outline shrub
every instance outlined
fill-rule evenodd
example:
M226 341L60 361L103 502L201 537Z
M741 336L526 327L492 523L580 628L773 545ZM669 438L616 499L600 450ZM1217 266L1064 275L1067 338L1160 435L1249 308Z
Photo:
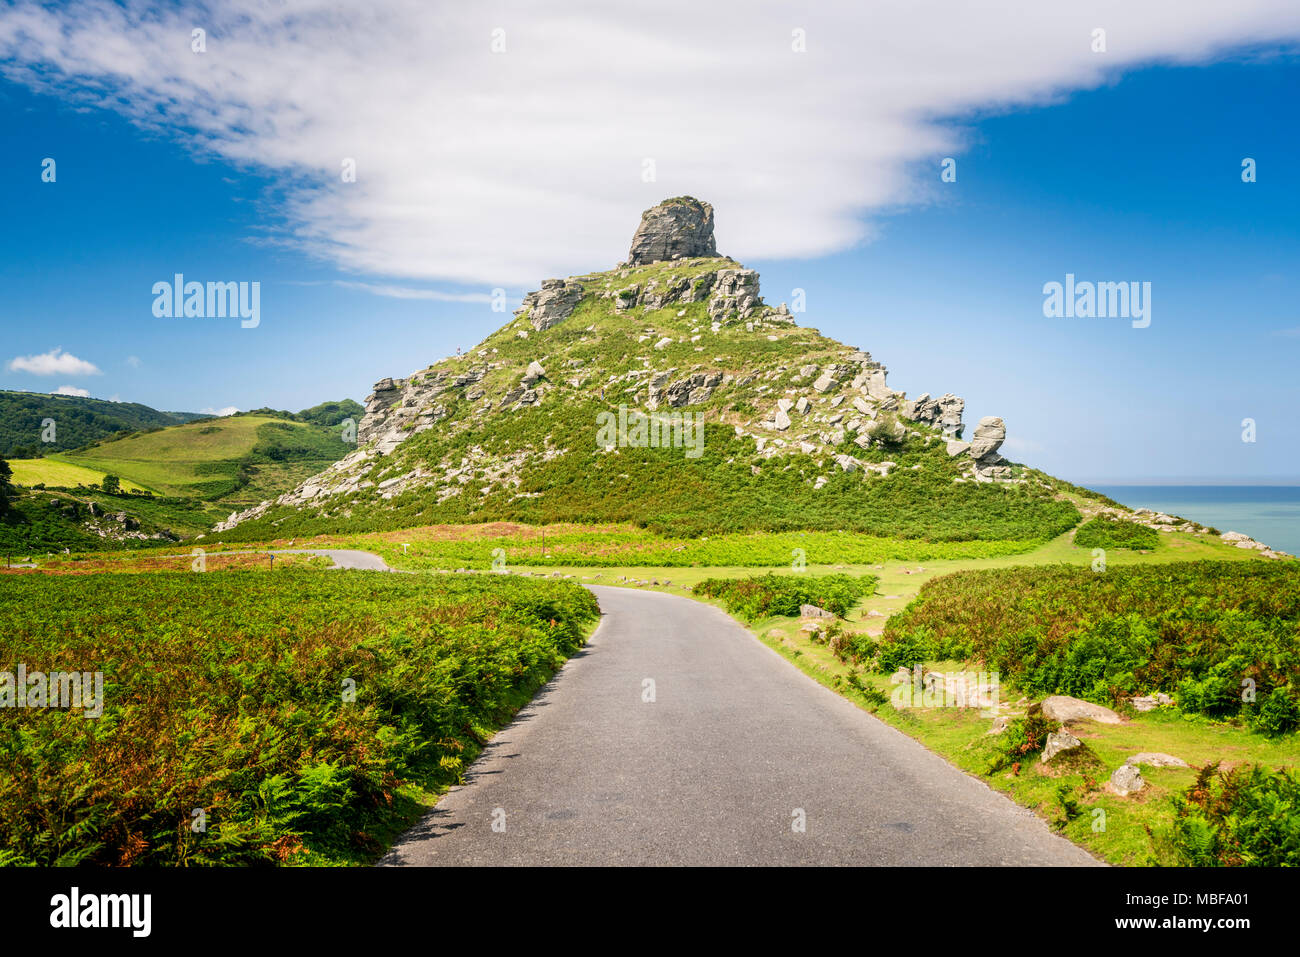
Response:
M875 590L875 576L852 576L840 574L822 576L800 575L768 575L737 579L725 578L704 579L693 588L695 594L721 599L727 611L749 621L775 616L798 616L802 604L813 604L842 617L865 595Z
M1217 763L1201 769L1194 784L1184 794L1172 798L1175 811L1172 843L1182 863L1193 866L1300 866L1300 777L1288 770L1270 771L1258 765L1243 765L1221 773Z
M1288 688L1279 687L1273 690L1265 697L1251 718L1250 724L1253 729L1269 736L1280 736L1294 732L1300 725L1300 707L1293 692Z
M368 833L390 833L420 811L404 787L453 784L478 747L581 643L585 627L599 614L590 592L567 582L309 572L290 569L272 573L239 571L15 578L0 591L0 633L5 636L1 669L102 671L103 716L89 721L76 710L0 709L0 852L15 864L282 864L320 852L327 861L371 859L382 848ZM205 808L210 827L201 834L190 829L192 808Z
M1286 733L1299 719L1292 689L1300 687L1300 649L1294 640L1300 620L1300 568L1294 563L1231 561L1157 564L1113 568L1103 575L1072 566L1014 568L953 573L927 582L905 610L889 619L873 658L881 672L927 660L975 658L1027 692L1047 695L1062 693L1105 703L1159 691L1174 694L1182 710L1223 719L1243 714L1242 687L1249 680L1262 699L1252 721L1266 733Z
M1158 543L1158 535L1154 530L1132 521L1114 519L1098 516L1080 526L1075 533L1074 544L1079 548L1132 549L1154 549Z

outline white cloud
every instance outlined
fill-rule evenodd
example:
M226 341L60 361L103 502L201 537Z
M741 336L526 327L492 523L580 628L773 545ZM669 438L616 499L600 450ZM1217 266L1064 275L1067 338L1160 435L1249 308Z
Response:
M15 357L8 362L7 367L10 371L26 372L38 375L59 375L80 376L101 374L99 369L93 364L64 351L60 348L56 348L46 353L35 355Z
M71 385L64 385L53 391L54 395L81 397L89 397L91 393L86 389L81 388Z
M139 368L142 364L140 358L134 355L126 357L125 363L133 368Z
M344 288L362 291L384 297L408 300L425 300L451 302L488 303L492 299L488 293L449 293L444 291L387 284L378 284L338 280L332 284Z
M237 407L231 406L220 408L207 407L200 410L200 414L218 417L224 417L236 414L241 410Z
M1269 46L1300 37L1300 6L1292 0L1100 0L1086 4L915 0L905 3L658 0L653 7L585 0L494 7L423 0L306 0L291 5L239 0L187 8L150 0L68 0L55 6L17 0L0 11L0 73L33 87L123 112L135 122L278 178L287 198L281 240L299 245L347 269L391 277L508 286L609 265L623 256L640 211L667 196L689 193L715 203L720 251L744 259L822 255L870 237L872 212L939 197L938 161L963 149L965 123L978 111L1038 104L1106 82L1141 63L1202 63L1240 45ZM191 52L191 30L197 23L207 30L207 52ZM1092 31L1105 28L1108 53L1092 52ZM806 53L791 52L793 30L806 30ZM357 182L341 183L342 163L355 159ZM491 53L493 29L504 29L506 53ZM642 182L645 159L654 160L658 181Z

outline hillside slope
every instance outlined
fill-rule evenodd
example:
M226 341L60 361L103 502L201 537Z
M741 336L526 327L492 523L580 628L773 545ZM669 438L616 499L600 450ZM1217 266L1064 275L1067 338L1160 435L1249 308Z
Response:
M984 418L965 441L964 401L953 395L908 397L886 385L887 370L869 354L797 325L784 304L774 308L761 301L758 274L715 252L711 206L682 196L645 212L628 261L612 270L547 282L526 297L515 318L464 356L448 357L407 377L377 382L358 431L359 449L287 494L233 515L216 529L232 538L347 530L370 530L449 522L630 522L659 531L696 535L722 531L821 529L930 540L1045 539L1071 528L1080 517L1050 477L998 455L1006 430L1001 419Z
M141 433L51 457L55 460L117 475L161 495L232 502L255 502L267 494L279 494L331 464L353 449L342 440L340 428L309 424L266 415L247 414L207 420Z
M39 393L0 391L0 458L34 458L54 452L74 449L119 433L174 425L204 418L199 413L165 412L137 403L126 403L87 398Z

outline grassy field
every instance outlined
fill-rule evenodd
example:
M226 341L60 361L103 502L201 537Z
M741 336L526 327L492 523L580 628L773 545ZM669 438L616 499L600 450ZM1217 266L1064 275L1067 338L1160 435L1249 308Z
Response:
M583 642L597 619L594 597L570 583L283 569L279 570L9 577L0 593L0 634L5 634L0 670L100 672L102 714L79 708L0 708L0 864L190 865L363 863L373 861L473 759L483 744Z
M21 486L30 487L38 484L74 488L81 485L96 486L100 485L107 472L54 458L16 459L7 460L13 471L13 484ZM121 489L125 491L146 491L144 487L119 475Z
M50 456L51 461L114 474L160 495L206 499L222 499L234 504L259 501L284 491L328 466L353 448L340 441L338 429L258 415L243 415L179 425L103 443L82 450Z

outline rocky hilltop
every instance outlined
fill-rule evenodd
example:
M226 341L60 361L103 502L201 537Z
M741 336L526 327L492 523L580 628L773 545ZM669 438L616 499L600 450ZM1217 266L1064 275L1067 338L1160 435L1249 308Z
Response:
M1001 418L984 418L965 439L964 400L953 393L908 395L888 385L886 368L867 351L836 342L796 323L787 306L764 303L757 272L717 253L712 206L690 197L677 197L644 211L626 261L606 271L547 281L525 297L514 319L468 353L444 359L403 378L381 378L367 399L356 451L277 500L232 515L215 530L227 531L251 520L282 520L287 510L309 510L322 519L402 501L420 521L509 515L522 510L520 498L546 498L541 472L557 473L559 459L633 452L597 447L593 417L600 409L697 410L710 428L723 427L738 444L723 464L749 463L749 475L796 468L810 494L850 477L864 485L902 469L924 470L931 481L1007 486L1032 482L1029 473L1000 457L1007 429Z

